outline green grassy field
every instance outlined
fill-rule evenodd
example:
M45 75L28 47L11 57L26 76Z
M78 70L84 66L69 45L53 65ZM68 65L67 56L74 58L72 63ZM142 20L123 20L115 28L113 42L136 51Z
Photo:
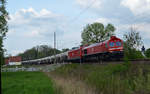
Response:
M110 64L106 65L94 64L68 64L61 67L52 72L52 74L58 75L59 77L68 78L74 78L80 80L84 82L88 85L94 88L96 88L96 92L99 94L150 94L150 65L136 64L132 64L128 63L126 64Z
M40 72L3 72L2 75L2 94L57 94L56 89L55 89L53 84L52 82L44 73Z

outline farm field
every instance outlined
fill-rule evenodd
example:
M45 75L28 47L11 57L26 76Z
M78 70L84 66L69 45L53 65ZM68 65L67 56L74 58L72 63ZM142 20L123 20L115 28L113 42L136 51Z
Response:
M53 83L52 83L51 79L47 77L44 73L40 72L2 72L2 94L57 94L56 90Z
M57 87L58 85L60 89L61 88L65 89L65 94L71 94L73 91L73 94L149 94L150 92L150 65L142 64L135 64L129 63L125 63L123 64L110 64L106 65L94 64L67 64L60 67L54 71L53 72L49 72L49 76L53 78L55 80ZM79 87L80 85L80 89Z

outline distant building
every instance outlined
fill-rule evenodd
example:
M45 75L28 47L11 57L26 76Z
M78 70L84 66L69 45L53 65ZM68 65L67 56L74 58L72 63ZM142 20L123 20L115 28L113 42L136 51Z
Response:
M21 60L22 62L21 56L12 56L5 59L5 64L8 65L21 65Z

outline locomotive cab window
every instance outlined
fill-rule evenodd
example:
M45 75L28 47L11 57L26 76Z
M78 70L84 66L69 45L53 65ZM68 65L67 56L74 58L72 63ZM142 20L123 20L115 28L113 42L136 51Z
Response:
M115 43L114 45L114 42L110 42L109 45L110 47L114 47Z
M87 49L85 49L84 52L84 54L87 54Z
M121 46L121 42L116 42L116 46Z

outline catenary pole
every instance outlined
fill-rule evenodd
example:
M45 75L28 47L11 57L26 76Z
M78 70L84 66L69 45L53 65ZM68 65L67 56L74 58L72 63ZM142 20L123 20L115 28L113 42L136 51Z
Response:
M56 63L56 32L54 30L54 63Z

